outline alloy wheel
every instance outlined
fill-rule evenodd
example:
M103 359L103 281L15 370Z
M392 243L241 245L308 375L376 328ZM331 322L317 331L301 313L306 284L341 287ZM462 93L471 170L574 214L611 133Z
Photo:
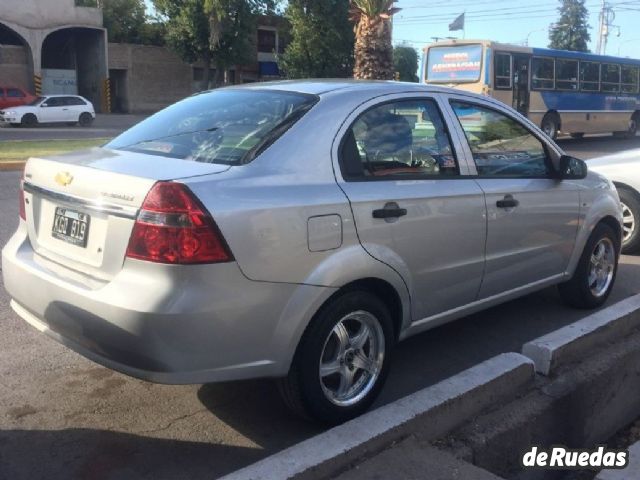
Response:
M348 314L338 321L326 339L321 355L319 369L319 374L322 390L327 399L336 405L344 407L356 404L366 396L374 386L381 372L385 354L385 342L383 330L378 319L369 312L360 310Z
M616 257L615 247L611 239L605 237L600 239L596 244L592 253L589 270L588 281L591 292L595 297L600 297L606 293L613 279Z

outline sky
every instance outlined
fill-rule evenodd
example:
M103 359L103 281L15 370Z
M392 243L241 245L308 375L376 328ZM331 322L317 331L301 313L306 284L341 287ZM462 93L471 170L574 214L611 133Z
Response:
M513 0L509 2L492 0L400 0L395 5L403 10L394 16L393 33L393 44L407 43L421 51L423 44L432 42L431 37L443 37L454 36L462 39L463 31L448 32L448 26L459 14L466 12L464 37L468 39L485 39L514 44L523 44L528 40L528 45L534 47L548 47L548 26L558 19L559 0ZM640 0L609 0L608 4L614 9L615 17L607 45L606 54L640 58ZM589 20L591 40L590 49L595 52L598 33L598 16L603 0L587 0L586 5L590 14Z
M448 32L448 25L460 14L466 11L465 39L485 39L508 43L523 44L528 40L528 46L541 47L548 47L548 25L558 19L559 0L513 0L509 1L499 0L398 0L395 5L403 10L394 16L393 35L393 45L407 43L420 51L424 45L432 42L432 37L462 36L462 31ZM640 58L640 0L608 0L615 13L614 25L609 36L606 54ZM589 21L591 38L590 49L595 52L599 25L598 16L603 0L586 0L590 16ZM151 9L151 0L145 0L147 6Z

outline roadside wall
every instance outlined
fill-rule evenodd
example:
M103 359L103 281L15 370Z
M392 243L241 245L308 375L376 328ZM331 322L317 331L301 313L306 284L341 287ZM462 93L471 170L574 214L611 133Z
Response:
M184 62L175 54L166 48L154 46L128 44L108 43L108 64L112 80L117 72L124 84L119 93L125 110L131 113L140 113L153 112L165 107L193 93L192 86L192 67Z
M29 89L30 84L29 61L28 52L27 48L23 46L5 45L0 45L0 85L7 86L14 86Z

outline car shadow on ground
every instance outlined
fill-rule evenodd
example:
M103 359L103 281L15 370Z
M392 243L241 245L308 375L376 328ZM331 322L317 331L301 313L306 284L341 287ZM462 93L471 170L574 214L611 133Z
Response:
M263 455L259 449L245 447L229 446L150 437L109 431L77 428L60 430L0 430L0 479L8 480L63 479L88 480L126 479L171 479L216 478L216 471L233 469L236 462L251 463Z
M267 380L246 381L202 385L197 392L198 399L211 415L245 437L241 443L217 437L215 441L186 441L179 438L161 438L172 434L159 429L152 432L125 433L96 429L72 428L57 430L36 430L14 429L0 431L0 480L45 479L166 479L215 478L252 463L323 431L325 427L308 422L293 415L281 402L274 382ZM380 406L443 380L499 353L520 350L524 343L584 317L586 312L564 307L554 287L539 292L487 310L413 337L402 343L396 352L387 384L375 406ZM637 286L631 280L640 276L640 264L626 264L620 274L608 305L637 293Z
M603 155L612 154L630 149L640 148L640 136L632 138L617 137L612 135L608 136L597 135L595 136L586 136L580 139L576 139L568 137L563 137L556 140L557 144L563 149L571 152L571 154L580 158L584 157L586 159Z

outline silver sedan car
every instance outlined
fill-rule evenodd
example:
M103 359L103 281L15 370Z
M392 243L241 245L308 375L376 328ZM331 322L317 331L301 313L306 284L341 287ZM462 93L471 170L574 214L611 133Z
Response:
M2 251L2 271L13 309L32 326L96 362L129 375L160 383L200 383L259 377L277 377L284 400L301 414L329 423L341 422L365 411L382 388L396 344L407 337L471 313L557 283L566 302L581 308L594 308L606 301L615 279L622 235L620 202L612 182L588 170L584 162L567 156L534 125L501 103L485 97L437 87L393 82L291 81L220 89L192 96L147 119L102 147L65 155L28 160L22 181L19 228Z

